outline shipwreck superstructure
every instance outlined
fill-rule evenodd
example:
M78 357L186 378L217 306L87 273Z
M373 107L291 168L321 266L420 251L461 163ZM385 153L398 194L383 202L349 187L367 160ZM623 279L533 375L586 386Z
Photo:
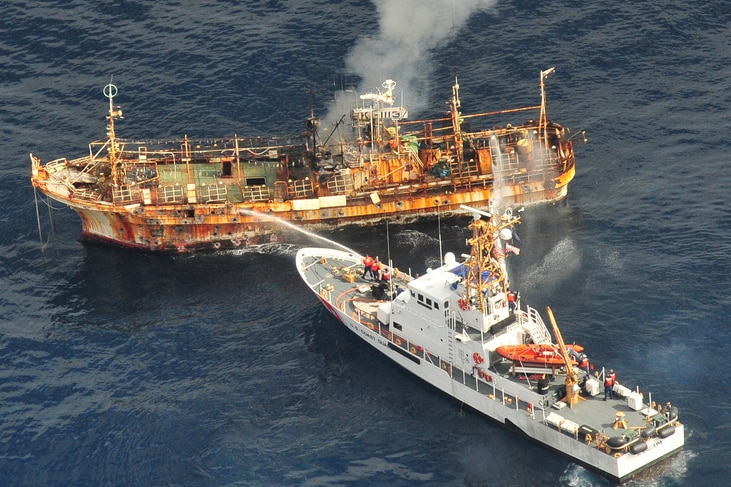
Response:
M289 136L164 140L134 141L120 137L115 123L122 115L121 108L113 104L118 89L111 83L103 89L109 101L106 139L90 143L88 154L73 158L60 158L45 163L31 153L32 185L47 197L66 204L82 217L82 238L150 251L182 251L241 247L279 239L286 230L277 219L315 230L350 224L369 224L386 218L405 222L424 215L458 213L462 203L484 208L491 198L510 204L538 204L563 199L575 174L575 158L570 131L547 118L544 80L553 68L540 73L541 101L538 105L470 115L462 114L458 82L453 85L449 112L443 118L410 121L407 108L394 102L395 81L388 80L375 92L358 96L359 104L341 118L327 138L321 138L320 121L312 115L306 120L304 133Z

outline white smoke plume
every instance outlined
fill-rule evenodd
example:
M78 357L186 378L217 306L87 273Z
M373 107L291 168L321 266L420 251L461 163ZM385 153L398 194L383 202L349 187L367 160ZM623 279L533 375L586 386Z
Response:
M473 13L496 6L497 0L373 0L377 10L378 27L372 34L358 41L346 60L346 70L360 79L357 93L373 92L380 87L385 79L392 79L398 83L393 95L398 98L403 92L410 111L416 112L427 103L417 81L425 79L429 72L429 55L432 50L460 32L467 20ZM331 113L326 119L339 118L342 114Z

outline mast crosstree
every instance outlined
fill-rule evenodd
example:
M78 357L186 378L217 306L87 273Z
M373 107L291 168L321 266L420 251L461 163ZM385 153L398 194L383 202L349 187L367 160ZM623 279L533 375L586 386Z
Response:
M483 314L487 311L486 297L501 292L507 293L508 286L504 261L506 252L501 241L512 239L511 227L520 222L520 216L513 214L512 209L508 209L498 218L488 212L462 205L461 208L473 212L473 220L470 226L474 234L467 242L471 248L471 252L468 263L468 271L465 286L465 300L476 305ZM487 218L481 220L481 215Z

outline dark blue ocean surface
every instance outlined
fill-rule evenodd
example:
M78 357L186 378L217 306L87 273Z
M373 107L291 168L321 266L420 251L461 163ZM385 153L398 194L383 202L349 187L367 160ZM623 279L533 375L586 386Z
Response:
M68 209L39 205L42 243L30 181L29 151L46 160L83 155L90 140L104 137L106 102L101 89L113 77L126 118L116 128L127 138L298 133L310 111L327 112L334 89L393 78L425 116L441 113L457 75L465 113L539 103L539 70L557 66L548 83L549 117L576 130L587 129L589 144L577 143L578 172L566 204L527 211L519 231L522 253L511 261L513 285L538 310L550 304L566 337L587 345L594 361L617 369L620 381L641 385L660 401L674 401L687 425L686 450L630 485L653 486L725 485L731 477L731 378L727 367L730 303L731 179L729 175L731 92L731 13L725 1L689 2L471 0L379 2L312 0L188 1L6 1L0 17L0 250L0 484L24 486L73 485L326 485L575 486L608 485L606 480L468 410L384 360L332 318L297 279L293 245L273 245L259 251L185 256L154 256L79 243L80 219ZM439 230L436 221L333 233L334 238L362 252L389 254L400 268L420 272L439 261ZM444 250L464 251L464 220L441 222Z

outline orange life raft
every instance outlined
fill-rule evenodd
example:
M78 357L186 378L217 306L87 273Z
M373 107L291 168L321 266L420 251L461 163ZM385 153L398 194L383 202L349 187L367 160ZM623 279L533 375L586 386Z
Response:
M499 355L505 358L524 365L560 366L564 365L564 360L558 345L554 344L523 344L519 345L508 345L499 347L495 350ZM569 351L572 349L578 353L582 352L584 348L582 346L573 344L566 347ZM577 362L571 358L572 365L577 365Z

